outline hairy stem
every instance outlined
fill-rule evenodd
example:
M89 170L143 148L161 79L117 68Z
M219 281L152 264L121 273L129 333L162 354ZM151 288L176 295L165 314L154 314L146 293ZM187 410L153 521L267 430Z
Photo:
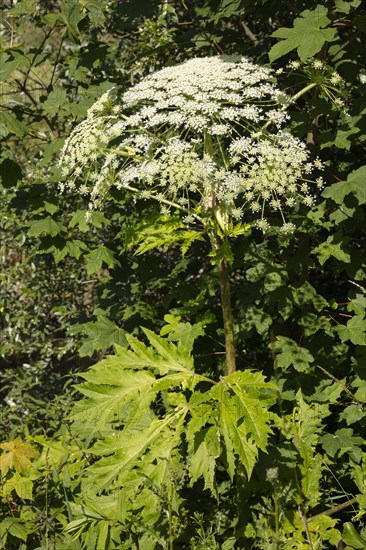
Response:
M306 516L305 511L302 507L300 504L298 508L299 515L302 521L306 535L307 540L309 545L310 550L314 550L314 546L312 540L311 535L308 524L308 519Z
M236 371L235 346L234 341L233 318L231 304L231 299L229 279L229 268L227 260L223 259L219 265L220 280L221 300L222 309L224 326L225 338L226 362L226 374L229 375Z

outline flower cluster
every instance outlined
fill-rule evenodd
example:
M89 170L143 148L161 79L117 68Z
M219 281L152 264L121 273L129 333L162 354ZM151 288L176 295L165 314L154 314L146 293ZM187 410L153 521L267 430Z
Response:
M343 114L347 114L345 107L346 92L344 79L336 71L322 60L312 58L303 63L298 60L290 61L288 67L291 70L296 71L303 75L311 82L316 83L318 90L320 90L321 94L329 99L336 109L340 110Z
M314 199L311 193L310 180L306 179L314 169L314 164L319 170L323 167L318 158L314 163L309 162L309 155L304 143L286 132L280 131L277 135L256 139L243 137L236 140L231 144L229 150L232 163L239 165L238 174L240 175L238 179L239 188L234 191L235 195L243 194L244 202L253 213L261 212L261 220L256 224L262 229L267 229L269 225L263 214L267 205L272 211L279 211L283 219L282 231L288 232L293 229L292 224L286 223L282 212L288 207L292 208L301 201L310 208L314 203ZM227 185L225 181L217 195L226 196L233 192L231 184ZM319 189L323 186L323 180L319 177L316 183Z
M219 56L193 59L173 67L168 67L149 76L120 96L116 88L103 95L89 110L86 120L77 126L65 143L60 163L64 180L60 190L78 188L81 194L90 194L92 208L99 208L110 185L131 190L143 198L153 198L161 202L163 208L173 203L186 212L186 220L190 220L192 209L204 211L217 206L232 216L259 215L258 227L265 230L269 226L264 214L267 209L280 212L283 220L283 231L291 231L292 224L285 222L283 211L301 202L309 206L313 203L309 178L314 166L309 162L307 150L301 142L280 129L287 119L286 108L287 97L274 85L272 72L268 69L254 64L240 56Z
M129 116L124 122L124 129L133 128L137 126L152 129L165 124L180 130L184 128L195 133L202 133L205 129L212 135L216 134L221 135L231 134L236 122L243 121L252 125L268 119L268 105L275 106L284 102L286 97L272 82L271 70L252 63L246 59L235 56L210 57L196 58L179 65L165 68L146 78L123 95L122 109L132 109L135 116ZM273 109L269 116L275 115L282 123L287 116L279 109Z

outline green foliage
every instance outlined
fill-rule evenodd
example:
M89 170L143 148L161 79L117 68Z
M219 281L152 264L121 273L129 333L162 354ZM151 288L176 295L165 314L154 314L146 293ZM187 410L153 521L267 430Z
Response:
M195 2L40 1L22 0L1 5L0 72L2 99L0 113L1 165L0 270L1 501L0 544L11 550L58 549L217 548L289 549L334 548L342 541L351 550L365 547L365 464L364 437L366 420L365 339L365 165L364 52L365 12L360 0L322 5L303 0L297 3L202 0ZM58 193L57 156L72 126L83 118L97 97L117 83L123 89L158 68L195 56L243 52L258 63L276 62L278 83L292 96L311 86L291 107L291 131L324 161L325 188L310 211L297 210L290 221L297 227L293 238L279 234L280 219L265 238L245 225L233 229L213 256L204 233L187 228L177 213L165 219L148 202L136 203L121 191L115 191L106 204L105 213L93 212L88 223L85 200ZM226 377L217 267L223 258L231 261L230 279L238 371ZM343 77L344 106L334 103L339 89L328 81L336 70ZM308 64L287 72L289 57L297 55ZM84 381L72 388L78 373ZM325 63L321 69L314 69L314 61Z
M318 4L314 10L306 10L300 14L300 17L294 20L293 28L281 28L275 31L271 36L284 39L284 41L278 43L273 46L269 53L270 62L272 62L293 50L296 49L300 59L304 61L318 53L326 42L332 42L336 36L336 30L328 27L330 20L327 15L328 11L326 7Z
M218 485L216 477L226 467L232 483L235 474L242 465L249 480L260 450L266 451L271 419L268 407L276 401L276 386L266 381L261 373L247 370L223 378L218 382L197 373L193 368L193 359L187 349L202 329L185 323L185 340L176 345L148 330L144 330L149 342L149 346L128 335L129 349L116 346L116 354L103 360L82 376L86 381L77 387L86 397L77 403L70 417L72 421L71 432L88 446L87 453L95 458L83 474L82 492L88 495L86 502L90 502L91 495L108 494L110 505L107 513L99 511L98 530L107 516L126 527L139 510L145 520L145 527L164 535L168 525L161 518L166 490L173 492L169 498L180 500L179 486L184 479L192 488L202 477L205 489L217 497ZM118 511L118 493L125 494L123 518ZM68 531L74 531L80 527L80 521L69 524ZM149 479L151 484L144 484L143 479ZM173 507L174 514L183 513Z

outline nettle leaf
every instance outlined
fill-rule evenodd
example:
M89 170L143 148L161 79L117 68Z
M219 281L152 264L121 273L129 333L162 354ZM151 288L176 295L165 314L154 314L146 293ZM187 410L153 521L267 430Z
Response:
M355 315L348 321L346 326L342 325L337 326L336 329L342 342L350 340L353 344L358 345L366 345L366 321L363 315Z
M299 18L295 18L293 28L289 28L283 27L275 31L271 36L284 39L284 40L274 45L269 52L269 59L272 62L293 50L296 49L300 59L304 61L318 53L326 42L331 42L335 40L336 36L336 30L331 28L324 28L329 25L330 21L327 15L328 11L326 7L318 4L314 10L306 10L301 13Z
M310 364L314 362L314 357L307 349L300 346L293 340L289 338L281 336L277 336L273 346L275 351L279 352L276 358L279 367L286 369L293 365L296 371L303 372L309 368Z
M101 270L103 263L107 265L108 268L112 268L116 265L119 265L119 263L115 256L113 251L103 245L101 245L89 253L86 257L86 270L88 275L95 273L97 273Z
M6 536L8 532L13 536L26 542L29 532L27 528L24 524L24 517L18 518L12 516L3 518L0 524L0 535L4 542L6 541Z

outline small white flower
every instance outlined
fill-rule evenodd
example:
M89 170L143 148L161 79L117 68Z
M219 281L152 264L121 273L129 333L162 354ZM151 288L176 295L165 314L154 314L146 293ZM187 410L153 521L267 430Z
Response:
M259 203L260 202L253 202L252 204L251 202L250 208L253 213L255 213L259 211L260 211L261 207Z
M297 69L300 67L300 62L295 60L289 62L289 67L296 70Z
M323 170L324 168L324 163L318 158L316 158L313 163L315 168L320 169L318 170Z
M306 197L305 197L303 202L304 202L305 205L309 207L313 206L314 202L314 201L313 197L308 196Z
M333 85L337 85L344 81L343 80L341 76L338 73L334 72L331 77L330 80L330 81Z
M256 223L257 228L264 232L266 232L269 228L270 226L268 222L265 218L259 219Z
M290 222L285 222L282 226L280 230L282 233L287 234L292 234L295 230L296 228L294 224Z
M324 63L320 60L316 60L318 59L314 60L312 64L315 69L322 69L324 67Z

